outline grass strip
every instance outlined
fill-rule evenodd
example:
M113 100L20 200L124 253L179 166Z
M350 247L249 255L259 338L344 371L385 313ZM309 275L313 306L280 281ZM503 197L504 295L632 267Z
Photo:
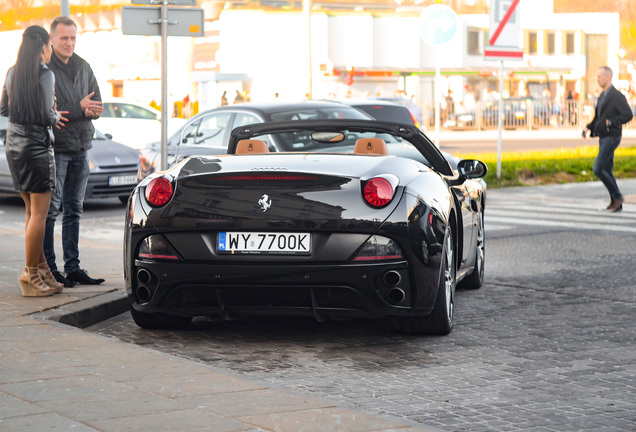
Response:
M497 152L473 153L466 153L456 154L456 156L465 159L477 159L487 163L489 170L485 178L489 188L496 188L518 186L529 186L550 184L598 181L592 170L594 161L598 151L598 146L587 146L575 148L563 148L551 150L522 152L502 152L501 163L501 179L496 178ZM614 164L614 173L617 179L636 178L636 147L620 147L615 151Z

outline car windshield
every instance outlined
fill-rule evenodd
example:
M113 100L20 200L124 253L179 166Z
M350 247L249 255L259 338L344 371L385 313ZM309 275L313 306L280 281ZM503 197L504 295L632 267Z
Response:
M157 114L152 111L141 106L127 103L104 102L104 110L100 117L107 117L122 118L137 119L158 120Z
M96 140L106 140L107 138L104 134L96 129L94 131L93 138L91 139Z
M425 164L430 165L421 153L410 143L397 136L386 133L365 132L344 130L341 135L336 133L317 133L311 130L297 130L292 132L271 133L267 135L254 136L253 138L263 140L268 143L271 138L275 141L282 152L315 153L321 152L326 153L339 153L352 154L357 140L365 138L381 138L387 145L388 154L391 155L409 158Z

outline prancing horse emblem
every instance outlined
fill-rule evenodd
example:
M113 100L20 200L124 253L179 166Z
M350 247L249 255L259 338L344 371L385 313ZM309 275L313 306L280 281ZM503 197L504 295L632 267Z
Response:
M268 210L269 209L271 205L271 201L268 196L267 194L264 194L258 202L258 203L261 207L263 211L264 212Z

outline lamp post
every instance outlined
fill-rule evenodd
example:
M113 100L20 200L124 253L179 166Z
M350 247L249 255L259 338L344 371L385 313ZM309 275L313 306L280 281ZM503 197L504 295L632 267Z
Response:
M70 13L69 0L61 0L61 16L69 17L70 15Z

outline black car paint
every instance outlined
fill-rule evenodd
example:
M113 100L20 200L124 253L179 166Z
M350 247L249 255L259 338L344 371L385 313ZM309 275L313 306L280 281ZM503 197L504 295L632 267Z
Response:
M165 298L157 294L149 303L133 305L140 311L151 312L167 309L179 314L218 314L222 308L213 292L197 299L210 305L205 308L199 304L193 308L178 303L171 291L186 291L188 298L196 297L200 287L213 285L218 289L227 289L227 285L249 285L257 281L260 286L275 278L277 284L292 285L319 290L338 282L352 293L365 293L357 297L365 304L364 309L347 312L353 316L379 317L386 313L385 308L395 309L393 314L417 310L423 315L429 312L436 293L436 284L429 283L438 277L439 254L447 220L443 219L426 236L418 235L412 238L408 233L422 231L419 227L422 220L415 215L433 211L436 220L445 217L453 203L438 196L428 203L412 189L401 186L397 192L401 196L384 209L372 210L360 200L358 174L365 173L371 176L416 165L414 161L391 157L369 159L376 167L356 166L358 172L349 177L334 174L352 167L352 156L317 155L310 157L289 155L283 164L292 172L304 172L302 165L315 165L317 161L324 161L320 165L329 167L329 172L320 173L347 193L343 200L348 206L324 206L316 219L295 219L304 207L320 205L321 201L312 198L307 184L277 192L265 185L230 187L222 208L215 204L213 216L200 206L196 215L192 214L192 203L202 202L198 191L202 191L210 203L209 186L202 184L195 188L186 184L175 192L175 205L153 210L137 193L134 201L147 216L137 226L128 249L148 235L161 232L184 260L178 263L163 262L157 263L135 260L135 264L148 270L154 275L164 275L156 282L167 288ZM230 259L216 254L213 249L217 226L230 230L277 231L283 230L292 232L308 230L317 234L317 255L285 257L286 263L279 267L280 256L235 256ZM383 264L355 264L350 262L351 255L370 237L372 233L399 240L408 262L419 263L408 266L403 262ZM386 293L390 288L381 284L382 275L390 270L402 272L404 284L425 287L429 290L410 290L400 306L387 304ZM197 181L196 166L225 162L222 158L199 161L194 157L173 171L177 184ZM256 202L263 190L267 190L281 212L268 212L266 218L257 214ZM180 227L193 216L197 219L196 232L184 232ZM440 177L431 173L430 185L416 185L435 191ZM245 307L234 309L235 313L255 313L259 310ZM251 167L254 156L240 156L241 162ZM217 173L242 172L234 168L221 169ZM258 266L240 267L245 262L259 262ZM127 284L128 295L133 297L133 286ZM413 214L406 214L403 208L413 208ZM313 315L313 309L308 307L303 313ZM338 315L337 309L322 314ZM295 269L289 272L289 263L294 263ZM422 257L425 243L427 260ZM413 179L405 176L405 184ZM413 227L408 227L407 220L412 221ZM257 158L259 164L267 158ZM279 275L289 273L282 280ZM133 257L127 253L127 262Z
M454 193L449 193L449 183L461 188L463 180L457 176L439 150L415 127L378 122L350 121L315 122L321 131L337 130L346 123L350 129L383 131L410 138L443 177L416 161L392 156L364 157L340 154L283 154L192 157L166 173L153 175L142 182L135 191L127 214L125 242L125 275L127 292L134 310L144 313L160 312L186 316L217 314L228 317L231 313L312 315L320 320L330 317L368 317L425 315L431 311L437 296L442 247L447 226L452 226L456 251L474 246L472 237L464 240L464 227L472 227L474 214L481 208L465 204L480 197L463 197L461 204ZM287 256L282 264L280 256L222 256L215 253L216 234L218 230L236 230L301 232L307 230L316 234L317 252L311 256ZM313 190L306 184L276 190L265 184L251 183L245 186L210 187L216 174L281 171L296 173L310 172L324 180L319 184L332 184L331 190L344 191L335 204L326 190ZM401 179L394 199L386 208L371 210L360 197L360 185L366 177L398 171ZM357 249L372 235L382 235L397 241L405 255L403 260L369 264L350 261ZM178 253L180 260L162 261L143 259L136 256L140 241L159 232ZM150 179L161 175L170 178L174 186L172 201L163 208L152 208L142 196ZM295 128L298 122L283 124L252 125L234 129L227 152L232 154L239 139L255 137L262 132ZM409 287L400 301L390 299L383 277L390 269L401 272L401 286ZM283 211L260 214L255 202L264 189ZM460 253L468 258L455 261L460 278L472 268L471 254ZM150 298L141 300L136 293L141 284L154 293ZM321 207L308 218L298 217L302 209ZM463 220L466 211L471 221Z

